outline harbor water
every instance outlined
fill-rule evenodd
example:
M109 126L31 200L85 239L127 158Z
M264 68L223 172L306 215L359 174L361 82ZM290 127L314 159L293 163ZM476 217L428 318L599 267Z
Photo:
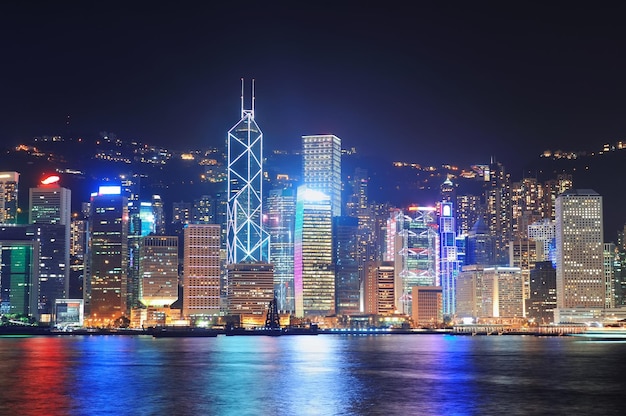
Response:
M154 338L147 336L107 336L48 336L0 337L0 414L23 415L402 415L622 415L626 410L626 400L624 396L626 343L587 340L574 337L405 335L333 335L274 337Z

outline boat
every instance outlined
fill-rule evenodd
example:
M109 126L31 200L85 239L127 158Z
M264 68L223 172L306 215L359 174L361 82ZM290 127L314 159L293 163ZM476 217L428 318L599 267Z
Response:
M594 327L586 330L580 333L570 334L571 336L575 336L587 339L587 340L608 341L626 341L626 327Z
M219 331L211 329L206 328L188 327L174 328L170 327L165 327L163 328L156 328L151 331L154 338L170 338L193 337L217 337Z
M50 327L37 326L27 325L4 325L0 327L0 335L24 336L31 335L50 335Z

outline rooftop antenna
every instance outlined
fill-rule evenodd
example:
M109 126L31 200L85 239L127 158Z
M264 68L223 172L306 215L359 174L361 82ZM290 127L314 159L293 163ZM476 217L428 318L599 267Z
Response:
M253 77L252 82L252 106L251 110L252 118L254 118L255 100L255 80Z
M241 81L241 116L243 119L244 113L244 79L242 76Z

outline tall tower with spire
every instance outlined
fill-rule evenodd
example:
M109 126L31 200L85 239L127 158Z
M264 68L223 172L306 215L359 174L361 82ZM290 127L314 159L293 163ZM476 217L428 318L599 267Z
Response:
M228 197L227 220L227 264L250 262L267 262L269 257L269 235L263 230L262 223L263 216L262 195L263 171L263 135L254 118L255 99L254 90L254 80L252 80L252 92L251 109L244 109L244 80L241 79L241 119L228 131Z

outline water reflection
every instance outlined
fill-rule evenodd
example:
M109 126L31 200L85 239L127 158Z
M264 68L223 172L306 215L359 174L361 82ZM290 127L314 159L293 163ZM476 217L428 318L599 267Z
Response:
M375 415L408 414L462 415L539 414L549 411L555 414L621 414L622 371L620 366L625 344L587 343L568 338L413 336L391 335L362 336L328 335L330 336L181 338L119 337L112 336L0 338L0 414L38 415L42 414L235 415Z

